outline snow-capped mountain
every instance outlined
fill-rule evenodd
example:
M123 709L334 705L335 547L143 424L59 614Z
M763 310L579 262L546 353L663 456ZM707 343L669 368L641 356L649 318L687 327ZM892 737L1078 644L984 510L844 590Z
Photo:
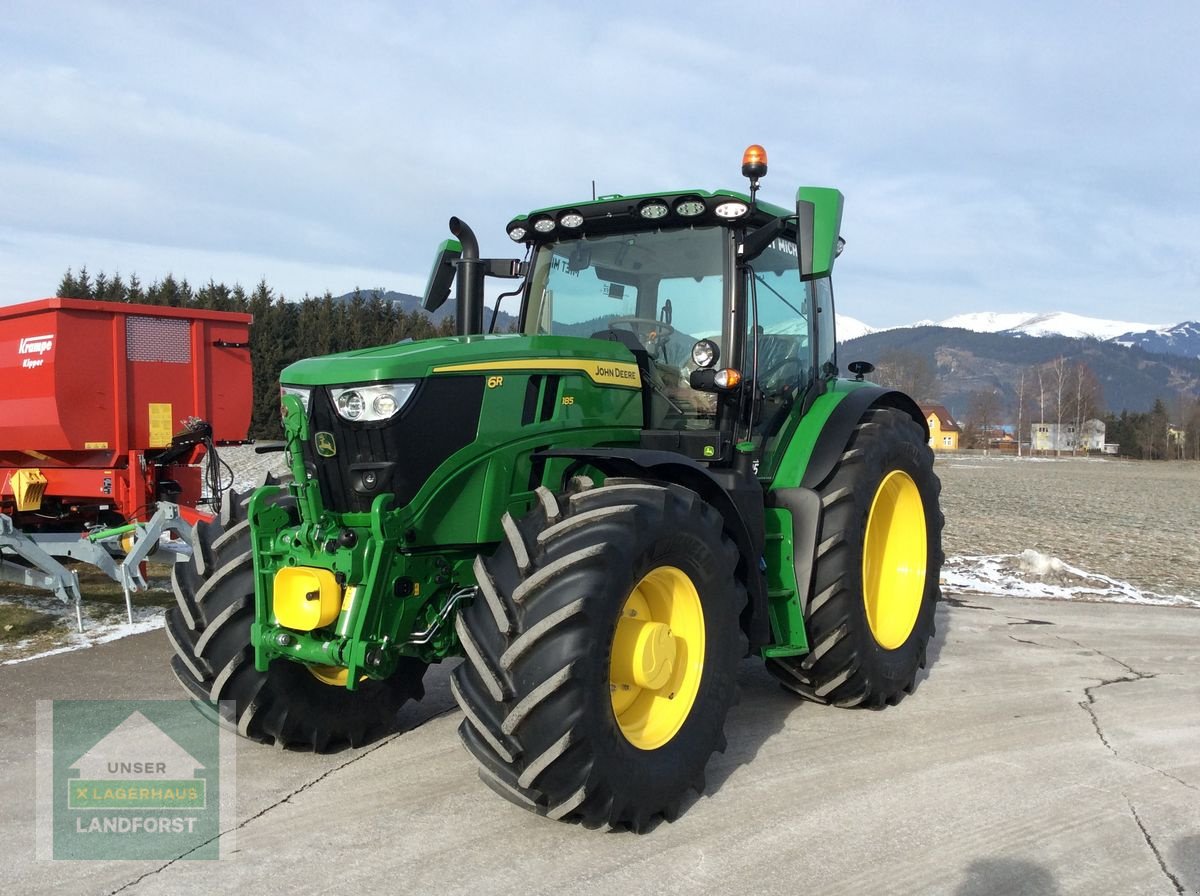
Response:
M1173 326L1146 330L1139 332L1126 332L1112 340L1116 343L1127 346L1136 346L1150 352L1165 354L1175 354L1191 357L1200 357L1200 321L1188 321Z
M1189 322L1172 326L1094 318L1066 312L975 312L955 315L939 321L920 320L902 328L934 327L957 328L983 333L1005 333L1013 335L1038 336L1062 335L1072 338L1091 338L1116 341L1124 345L1140 345L1148 351L1166 352L1193 356L1200 355L1200 322ZM839 341L846 341L866 334L894 328L877 328L845 315L837 315Z
M870 333L877 332L877 328L872 327L861 321L845 315L835 313L837 341L846 341L857 338Z
M1003 332L1020 326L1038 315L1031 312L976 312L956 315L941 321L922 320L910 326L937 326L970 330L976 332Z
M1001 332L1034 336L1061 335L1076 338L1089 337L1105 341L1135 331L1155 331L1163 329L1165 325L1127 322L1088 317L1065 312L1033 313L1014 312L1010 313L981 312L957 315L941 321L938 326L966 329L978 332Z

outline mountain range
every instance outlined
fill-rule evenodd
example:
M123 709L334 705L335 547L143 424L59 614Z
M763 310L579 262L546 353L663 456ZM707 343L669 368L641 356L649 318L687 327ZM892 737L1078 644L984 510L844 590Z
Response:
M1181 399L1200 399L1200 322L1189 321L1167 326L1087 317L1065 312L1029 313L963 313L938 322L922 321L906 326L878 330L854 318L838 315L839 356L846 361L860 359L876 362L898 352L923 358L935 375L937 395L916 398L936 398L958 417L966 416L972 392L997 390L1009 407L1014 406L1021 376L1060 357L1088 364L1102 388L1104 410L1148 412L1160 398L1174 417L1182 417Z
M917 395L918 400L936 398L958 418L966 417L972 394L979 391L998 391L1005 407L1015 407L1018 385L1024 373L1027 387L1039 366L1044 369L1060 358L1088 365L1102 390L1103 410L1146 412L1161 398L1173 419L1183 417L1180 401L1200 399L1200 358L1188 355L1156 353L1118 341L1054 334L1038 337L1006 332L982 332L937 326L918 326L876 331L839 343L839 362L844 369L849 360L866 360L878 365L894 357L921 358L936 377L933 395Z
M846 342L868 334L898 329L933 327L967 330L978 333L998 333L1017 336L1085 338L1111 342L1128 347L1137 347L1152 353L1180 355L1200 359L1200 321L1187 321L1172 325L1159 325L1088 317L1066 312L1033 313L1029 312L977 312L956 315L940 321L922 320L904 327L876 328L852 317L837 315L839 341Z

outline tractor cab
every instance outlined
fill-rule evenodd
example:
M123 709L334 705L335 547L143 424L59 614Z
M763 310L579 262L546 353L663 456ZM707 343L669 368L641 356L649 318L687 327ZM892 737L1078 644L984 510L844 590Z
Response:
M499 272L521 274L519 328L522 334L564 336L619 343L631 352L640 372L643 395L642 448L668 450L716 467L746 460L766 480L776 467L793 405L812 402L837 373L830 269L841 242L837 235L843 197L834 189L800 188L795 212L756 199L757 181L766 171L765 151L752 145L743 160L743 170L751 179L750 193L691 190L630 196L610 195L586 202L541 209L514 218L507 227L509 237L526 248L525 261L478 261L461 252L461 243L445 243L426 295L426 307L436 307L448 293L451 271L458 269L461 319L482 331L482 314L473 309L483 286L468 281ZM451 228L475 247L469 228L455 218Z

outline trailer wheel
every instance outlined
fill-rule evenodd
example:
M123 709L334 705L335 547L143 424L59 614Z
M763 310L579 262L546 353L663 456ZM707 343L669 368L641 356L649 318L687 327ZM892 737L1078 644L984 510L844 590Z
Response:
M701 792L709 755L724 748L723 723L736 694L735 669L747 646L738 622L747 594L735 578L738 550L723 533L721 517L694 492L674 485L611 478L605 485L557 498L541 487L539 506L520 522L504 517L505 539L490 559L476 561L479 597L458 616L457 629L467 658L454 672L451 688L465 716L458 730L485 783L507 799L539 815L600 826L646 831L661 816L674 819L689 788Z
M177 603L167 611L166 632L175 654L170 665L182 685L196 700L221 706L221 720L249 739L299 749L320 752L364 744L391 732L403 703L423 697L422 678L426 664L406 659L386 681L363 681L354 692L317 677L304 664L275 661L264 674L255 670L250 631L254 618L254 584L249 525L245 514L250 492L228 495L221 520L196 526L193 562L175 564L171 580ZM292 506L292 498L282 495L275 499L280 506Z
M823 505L812 591L806 622L811 652L804 657L769 659L766 666L787 687L810 700L841 706L881 707L894 704L915 688L918 671L925 666L927 645L934 631L934 612L940 593L942 515L939 506L940 483L933 471L933 454L920 427L905 413L891 409L873 409L863 416L833 473L819 491Z

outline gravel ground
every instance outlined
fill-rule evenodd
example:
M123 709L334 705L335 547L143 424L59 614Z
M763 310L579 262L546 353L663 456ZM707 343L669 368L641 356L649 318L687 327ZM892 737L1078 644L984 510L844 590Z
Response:
M1092 572L1128 582L1141 590L1200 598L1200 464L1188 462L1143 462L1108 459L1044 459L939 455L935 468L943 484L942 501L945 520L944 550L948 557L1022 553L1030 548Z

